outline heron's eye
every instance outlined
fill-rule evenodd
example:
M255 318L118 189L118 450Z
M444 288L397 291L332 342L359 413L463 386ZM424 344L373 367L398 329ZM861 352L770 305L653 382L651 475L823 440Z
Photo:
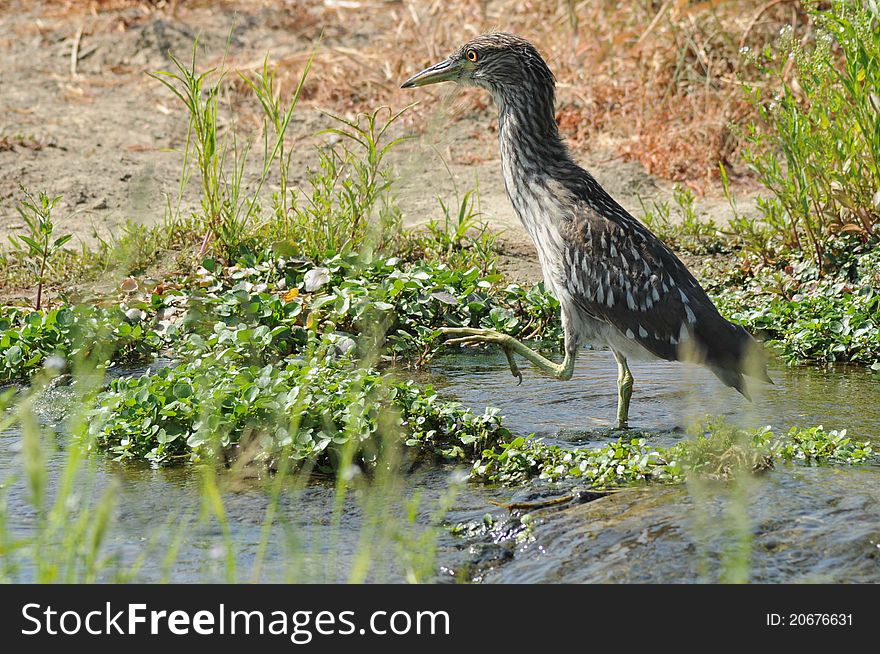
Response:
M472 49L467 51L466 55L467 59L471 62L476 63L478 59L478 53L474 50Z

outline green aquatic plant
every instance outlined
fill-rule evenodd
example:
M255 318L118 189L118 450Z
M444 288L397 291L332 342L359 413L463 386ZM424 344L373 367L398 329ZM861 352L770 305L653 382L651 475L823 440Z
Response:
M352 337L371 333L376 325L381 325L382 342L375 345L390 355L405 356L422 353L433 340L437 326L488 326L528 339L541 338L551 342L561 337L558 321L558 302L539 285L531 288L505 283L499 274L484 275L476 268L462 270L424 261L407 262L398 257L378 256L368 260L354 254L333 257L318 264L268 253L224 270L212 262L198 276L199 291L188 290L184 296L178 288L154 299L157 306L186 306L186 313L176 332L194 335L174 346L181 354L190 348L202 349L263 339L265 361L274 360L269 350L274 348L275 358L292 353L304 345L308 329L341 333Z
M96 337L107 338L115 345L107 364L128 364L147 361L164 349L168 356L186 361L212 351L231 350L243 361L261 366L305 350L311 332L333 334L349 339L376 334L376 326L382 326L381 337L373 346L392 356L411 358L426 353L439 326L488 326L525 338L541 338L551 342L559 338L558 303L539 286L529 288L503 283L500 275L482 275L477 268L461 270L422 261L409 263L396 257L377 257L368 262L354 254L335 257L317 266L305 260L268 254L226 268L207 258L195 276L126 294L122 302L109 307L67 306L36 312L8 307L0 309L0 382L26 378L40 368L50 356L73 357Z
M63 306L52 310L29 311L7 307L0 309L0 383L25 379L46 365L48 359L53 356L60 357L56 367L66 368L71 360L99 352L104 359L98 363L104 367L115 364L131 364L150 360L163 342L154 325L146 320L147 314L139 308L124 309L120 306L106 308L83 305L77 307Z
M826 431L821 426L804 429L792 427L786 435L776 436L769 427L753 431L739 429L716 419L696 427L691 438L670 447L652 447L644 437L622 439L598 448L569 448L546 444L538 439L520 437L493 449L483 451L473 466L472 475L475 479L493 483L518 484L535 477L552 480L575 479L595 488L617 487L645 481L677 483L691 475L722 479L734 476L740 471L757 472L772 467L775 461L801 461L818 464L842 463L847 464L863 464L873 459L875 454L870 442L856 442L847 437L845 431Z
M802 429L792 427L785 436L772 442L770 446L772 455L787 461L801 461L820 464L831 463L862 464L872 459L875 453L869 442L857 442L847 437L847 429L826 431L821 425Z
M648 479L677 480L666 471L668 463L662 456L661 451L650 446L644 438L621 439L598 449L571 449L553 445L548 445L537 439L519 437L494 449L483 451L479 459L473 464L472 477L485 482L508 484L520 484L534 477L553 480L574 478L586 480L593 487L617 486Z
M376 434L393 429L405 435L404 442L416 451L454 460L466 459L481 449L506 439L509 434L494 410L478 415L454 403L442 400L428 387L420 387L411 382L386 382L379 372L358 367L347 357L337 359L333 342L327 342L306 359L261 367L245 365L225 354L207 355L192 362L148 372L140 376L114 379L107 390L98 395L95 409L89 413L90 442L120 459L144 459L158 464L202 460L216 451L231 459L246 451L251 458L277 467L280 454L294 461L310 460L316 469L328 472L338 469L340 449L354 438L358 462L367 465L377 461Z
M129 537L120 525L119 514L132 506L116 476L106 474L106 459L90 455L96 447L90 432L93 407L104 378L98 362L105 356L95 352L91 359L77 359L73 372L74 381L64 393L71 395L68 414L58 431L38 420L34 410L54 373L49 369L37 375L30 390L0 392L0 431L8 439L10 427L21 432L21 450L8 452L14 462L11 475L0 476L0 582L80 583L173 580L192 563L179 560L185 547L203 553L210 544L211 554L198 561L198 579L232 582L263 581L268 542L281 551L281 559L272 559L271 579L291 582L348 580L354 582L381 580L390 573L413 582L429 580L435 572L435 542L461 481L452 480L436 502L411 495L400 483L400 450L406 449L396 426L387 422L375 440L377 457L362 469L369 474L355 474L352 469L361 464L360 420L347 420L340 435L339 461L346 473L333 476L338 502L331 512L332 525L323 534L332 540L354 528L357 544L354 561L344 565L337 557L336 546L328 554L326 542L315 543L287 509L289 501L314 501L302 492L314 469L282 455L290 448L280 448L272 473L264 482L252 478L253 460L244 445L234 460L214 457L211 445L204 445L201 461L186 472L192 482L192 506L161 506L167 513L135 548L122 545ZM235 516L229 506L229 492L243 487L265 497L262 519L256 515L260 541L254 558L249 544L233 536ZM341 523L342 515L356 511L360 517L355 525ZM432 414L432 408L414 409L413 417ZM377 557L375 551L394 551L398 557ZM431 408L433 401L428 395L416 399Z
M880 291L866 270L856 275L842 274L818 279L816 268L799 263L782 270L772 267L762 267L746 278L729 269L720 273L721 279L713 280L707 287L722 314L741 324L754 333L763 334L765 340L790 362L852 362L870 365L880 359Z

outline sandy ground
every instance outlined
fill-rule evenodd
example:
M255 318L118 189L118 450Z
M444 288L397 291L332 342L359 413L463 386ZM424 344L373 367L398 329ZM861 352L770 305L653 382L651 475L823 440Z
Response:
M151 225L163 219L166 196L176 197L187 118L170 93L146 73L169 68L168 50L183 58L190 56L193 39L199 35L205 65L219 65L228 40L227 64L245 71L259 65L266 54L300 70L321 31L324 36L314 75L327 85L328 73L320 68L358 51L358 46L371 38L371 30L390 29L389 2L359 2L358 24L348 24L345 3L223 3L222 7L181 4L173 14L135 6L116 11L72 11L62 3L0 2L0 237L24 227L15 210L21 186L64 197L56 212L58 228L87 243L113 234L128 220ZM538 278L531 247L507 200L500 174L493 109L471 92L463 95L450 85L406 92L397 88L404 75L386 70L387 104L398 109L415 100L421 104L400 126L416 137L395 149L392 159L401 180L394 190L408 224L417 224L439 214L438 195L451 200L477 186L482 216L502 234L506 255L501 261L516 278ZM638 163L624 161L614 154L613 143L594 142L575 154L619 202L639 216L639 198L669 199L672 184L650 177ZM329 96L338 100L328 106L326 89L307 89L293 122L295 184L304 182L306 167L315 161L315 145L327 137L315 133L331 123L321 110L341 111L349 115L374 108L360 103L356 93L346 94L346 80L340 79ZM722 222L730 210L721 196L703 196L698 203L700 211ZM256 113L243 111L238 127L253 131ZM197 204L196 185L192 183L183 206L191 208ZM413 59L412 73L425 63L421 54ZM229 4L241 5L236 15Z

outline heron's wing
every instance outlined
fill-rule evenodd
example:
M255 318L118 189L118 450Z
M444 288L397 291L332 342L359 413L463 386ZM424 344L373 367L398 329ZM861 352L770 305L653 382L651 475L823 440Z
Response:
M566 230L562 271L565 288L580 309L588 314L614 326L623 334L657 356L669 360L678 359L680 343L693 336L697 323L702 319L712 321L712 313L720 319L714 306L689 271L663 243L615 203L613 216L582 202Z

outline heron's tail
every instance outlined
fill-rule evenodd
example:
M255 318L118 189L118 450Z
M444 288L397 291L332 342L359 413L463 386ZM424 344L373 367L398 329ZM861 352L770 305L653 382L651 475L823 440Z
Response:
M772 379L768 376L766 355L762 346L741 326L733 324L718 315L711 329L707 330L698 323L695 336L698 349L697 356L725 384L734 388L748 399L751 399L745 383L746 376L772 384Z
M745 380L746 373L728 368L724 368L710 365L709 368L719 379L727 385L734 388L747 399L751 401L752 398L746 387ZM773 384L772 380L765 370L763 376L758 376L759 379L768 383Z

